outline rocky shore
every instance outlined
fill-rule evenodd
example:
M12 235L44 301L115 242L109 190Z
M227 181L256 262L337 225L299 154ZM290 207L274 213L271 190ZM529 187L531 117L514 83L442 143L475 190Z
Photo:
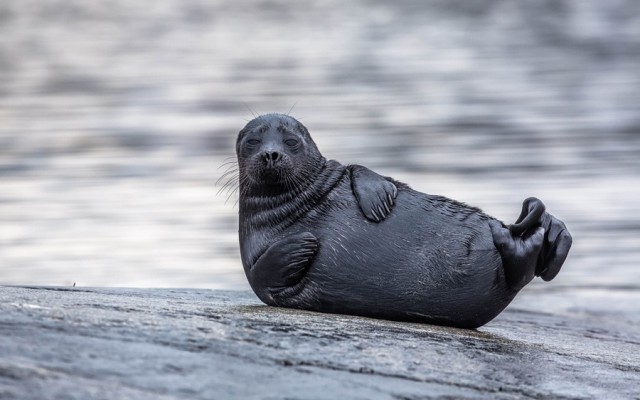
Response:
M609 398L637 398L640 378L638 321L605 314L570 312L541 313L526 305L536 299L536 289L530 291L495 320L476 331L265 307L249 292L188 289L134 289L0 286L0 399L394 399L463 398L509 399L524 398ZM554 302L549 291L539 293L541 302Z

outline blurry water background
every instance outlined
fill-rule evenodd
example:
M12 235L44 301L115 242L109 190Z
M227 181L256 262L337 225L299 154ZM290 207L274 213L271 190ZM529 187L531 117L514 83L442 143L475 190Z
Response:
M308 127L325 156L346 163L358 163L411 184L416 190L445 195L477 206L509 223L516 219L523 199L532 195L542 198L551 212L566 221L574 237L574 246L560 275L550 284L535 281L526 293L573 288L561 293L571 307L591 302L594 309L639 311L640 283L640 1L508 1L415 0L385 1L175 0L159 1L1 0L0 5L0 283L99 286L248 288L239 259L236 198L217 193L225 159L234 155L235 135L255 113L290 112Z

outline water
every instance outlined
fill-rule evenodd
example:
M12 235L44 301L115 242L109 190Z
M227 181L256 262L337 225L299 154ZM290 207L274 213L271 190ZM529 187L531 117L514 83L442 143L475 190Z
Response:
M607 310L620 309L637 316L639 310L627 301L640 293L640 36L640 3L632 1L527 2L406 1L298 2L248 0L235 2L186 0L91 3L74 0L4 0L0 7L0 283L97 286L248 288L238 256L236 199L216 194L224 160L234 154L235 134L256 113L292 111L310 130L325 156L347 163L358 163L411 184L413 188L462 200L510 223L517 217L522 199L534 195L544 200L550 211L565 220L574 237L574 246L562 272L551 286L536 282L529 293L572 287L566 307L588 301L593 312L604 298Z

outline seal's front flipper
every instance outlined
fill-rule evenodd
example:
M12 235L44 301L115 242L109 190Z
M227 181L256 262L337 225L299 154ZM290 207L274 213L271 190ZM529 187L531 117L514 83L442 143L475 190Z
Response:
M286 237L272 244L258 259L249 271L252 287L264 289L258 295L265 303L270 304L274 303L272 293L294 285L302 279L318 249L318 242L316 237L308 231Z
M395 199L397 195L397 189L395 185L384 177L364 167L357 165L350 165L352 190L358 202L360 208L367 219L375 222L379 222L383 220L390 214L391 210L395 203Z

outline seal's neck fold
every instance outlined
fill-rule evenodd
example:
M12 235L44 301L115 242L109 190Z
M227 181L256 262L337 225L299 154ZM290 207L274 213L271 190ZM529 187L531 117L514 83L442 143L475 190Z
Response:
M255 229L266 226L274 227L283 224L287 226L295 222L322 201L339 182L347 169L335 160L327 160L323 158L321 166L317 168L315 174L290 181L288 185L282 186L268 190L262 187L251 186L246 179L241 181L240 186L241 198L239 203L241 230Z

